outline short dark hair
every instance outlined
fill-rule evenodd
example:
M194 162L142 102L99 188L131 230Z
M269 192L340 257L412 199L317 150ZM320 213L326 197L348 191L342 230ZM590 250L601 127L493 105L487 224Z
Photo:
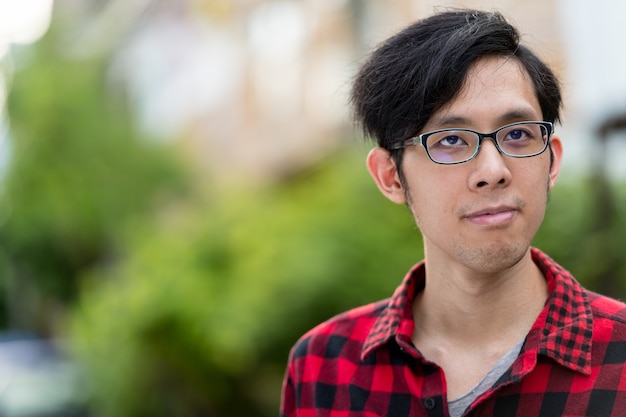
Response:
M551 69L528 48L520 44L520 34L500 13L461 9L454 9L442 12L414 23L382 43L362 66L356 77L351 94L351 100L355 121L361 125L366 135L375 138L379 146L389 150L392 145L420 132L434 113L455 98L463 86L468 71L473 63L485 56L505 56L517 59L525 69L533 83L536 95L545 121L555 122L560 120L561 96L559 82ZM402 161L402 149L392 152L398 164Z

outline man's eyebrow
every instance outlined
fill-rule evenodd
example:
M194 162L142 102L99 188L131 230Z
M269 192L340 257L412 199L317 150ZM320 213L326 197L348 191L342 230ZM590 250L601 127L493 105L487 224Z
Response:
M511 110L500 116L499 121L503 124L519 121L535 121L539 118L540 120L541 118L534 109L529 107L530 108L519 108Z

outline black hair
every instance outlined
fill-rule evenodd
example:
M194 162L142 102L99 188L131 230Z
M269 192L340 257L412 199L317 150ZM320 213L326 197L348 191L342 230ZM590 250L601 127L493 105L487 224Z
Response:
M435 112L454 99L462 88L469 70L473 63L485 56L502 56L516 58L531 78L545 121L555 122L560 120L561 96L559 82L551 69L528 48L520 44L520 33L499 13L474 10L455 9L439 13L411 25L382 43L362 66L355 79L351 94L351 100L355 121L361 125L365 134L376 139L378 145L389 150L395 144L418 133ZM391 151L399 169L401 164L402 149Z

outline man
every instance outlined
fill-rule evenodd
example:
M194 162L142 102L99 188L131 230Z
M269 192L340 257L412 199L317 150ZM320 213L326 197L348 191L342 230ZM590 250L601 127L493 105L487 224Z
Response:
M393 202L408 205L423 236L424 260L412 269L390 299L346 312L316 327L301 338L291 352L283 388L281 415L286 417L335 416L626 416L626 305L583 289L568 272L530 244L544 217L548 196L558 177L562 154L561 140L553 132L553 124L559 120L561 97L558 82L552 71L527 48L519 44L518 33L500 14L454 9L417 22L383 43L358 72L351 97L357 119L379 145L367 156L367 167L380 191Z

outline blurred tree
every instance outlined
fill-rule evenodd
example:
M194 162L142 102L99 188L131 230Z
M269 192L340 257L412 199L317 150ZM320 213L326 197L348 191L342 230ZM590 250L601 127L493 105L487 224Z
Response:
M626 214L622 208L626 205L626 189L623 185L623 180L601 181L593 174L589 178L582 177L574 181L565 179L558 184L549 203L545 221L535 239L534 244L543 249L562 265L570 270L578 280L588 288L619 299L626 298L626 253L623 249L622 241L626 235ZM601 197L611 194L610 206L606 206L606 201ZM604 224L599 224L598 220L605 217Z
M80 275L93 266L115 256L116 241L128 223L139 219L180 182L182 171L171 150L144 140L129 119L122 97L114 94L106 82L106 57L78 58L68 56L53 27L39 43L16 54L16 70L11 81L8 108L12 152L8 174L1 183L0 205L3 221L0 227L0 257L3 263L0 280L4 297L1 327L17 327L30 330L45 331L54 312L75 297Z
M342 154L314 169L264 189L247 188L216 193L172 217L153 233L139 235L125 252L129 256L117 266L94 274L75 316L74 337L77 354L86 364L94 390L100 416L276 416L279 390L289 346L307 329L342 310L389 296L412 263L421 258L421 241L406 207L391 205L376 191L363 166L363 155Z

